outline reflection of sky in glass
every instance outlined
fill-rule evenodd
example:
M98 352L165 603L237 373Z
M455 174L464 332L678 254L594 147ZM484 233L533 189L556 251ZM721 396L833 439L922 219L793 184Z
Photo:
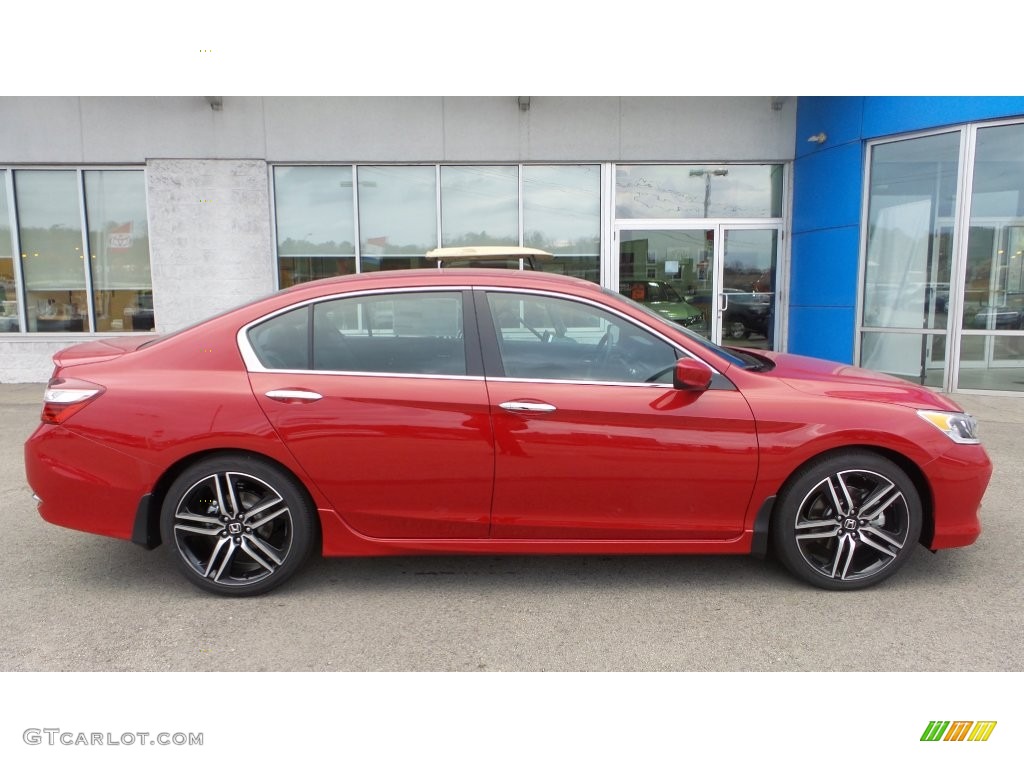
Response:
M524 245L555 251L592 254L599 253L600 231L600 166L524 166L523 171Z
M442 245L518 245L518 169L514 166L482 166L468 167L452 166L441 168L441 193Z
M616 216L624 218L699 218L712 217L735 218L743 217L760 218L781 216L781 165L703 165L699 166L637 165L619 165L616 170Z
M5 171L0 170L0 258L10 258L13 254L13 244L9 224L9 210L7 198L6 173Z
M974 195L972 205L972 217L987 216L1013 218L1022 215L1021 198L1024 188L1024 125L1012 125L980 129L977 135L977 145L973 181Z
M15 171L17 205L20 229L24 230L34 228L43 228L48 229L54 226L80 230L80 216L76 186L76 173L72 171Z
M436 175L434 166L359 166L358 171L360 230L361 248L364 254L401 253L422 253L437 246L436 193Z
M275 167L275 205L277 217L277 233L279 248L288 240L293 241L281 250L291 254L355 254L352 176L351 167Z

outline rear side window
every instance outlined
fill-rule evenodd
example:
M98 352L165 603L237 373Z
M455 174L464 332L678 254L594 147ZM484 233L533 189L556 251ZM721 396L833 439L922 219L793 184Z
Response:
M463 300L460 292L425 292L372 295L337 299L317 304L314 309L313 366L314 370L435 375L465 375L467 370L463 321Z
M309 323L310 307L302 307L274 317L248 330L248 338L258 359L265 368L276 369L309 370L310 364Z

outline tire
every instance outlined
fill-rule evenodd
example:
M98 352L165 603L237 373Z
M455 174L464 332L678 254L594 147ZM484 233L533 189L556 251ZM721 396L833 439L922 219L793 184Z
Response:
M813 585L830 590L849 590L873 586L894 574L910 557L920 534L922 522L921 500L916 488L906 473L890 460L869 451L845 450L815 461L798 471L785 485L777 500L772 526L772 535L776 553L785 566L796 576Z
M170 486L161 507L161 534L178 566L188 579L206 591L227 596L254 596L274 589L294 574L310 556L317 528L313 506L305 491L293 478L269 461L248 455L222 454L201 461L185 470Z
M727 334L730 338L738 340L748 338L751 333L741 321L729 321L727 327Z

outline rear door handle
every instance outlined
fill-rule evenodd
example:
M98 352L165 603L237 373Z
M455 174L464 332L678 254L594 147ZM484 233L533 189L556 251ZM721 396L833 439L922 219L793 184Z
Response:
M514 412L529 412L548 413L556 411L556 406L547 403L520 401L508 401L500 404L500 408Z
M314 402L320 400L323 396L319 393L307 390L291 389L283 389L279 390L272 390L265 393L266 397L286 403L301 403Z

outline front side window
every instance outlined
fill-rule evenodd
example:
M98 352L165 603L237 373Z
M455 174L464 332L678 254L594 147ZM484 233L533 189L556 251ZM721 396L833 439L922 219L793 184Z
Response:
M505 375L512 378L559 380L583 380L628 383L670 383L677 353L671 345L623 318L588 304L571 300L537 295L493 292L487 295Z

